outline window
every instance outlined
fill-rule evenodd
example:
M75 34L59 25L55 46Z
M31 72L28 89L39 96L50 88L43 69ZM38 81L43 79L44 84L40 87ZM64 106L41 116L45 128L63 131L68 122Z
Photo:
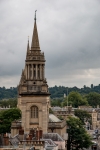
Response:
M31 109L31 118L38 118L38 107L36 106L32 106Z

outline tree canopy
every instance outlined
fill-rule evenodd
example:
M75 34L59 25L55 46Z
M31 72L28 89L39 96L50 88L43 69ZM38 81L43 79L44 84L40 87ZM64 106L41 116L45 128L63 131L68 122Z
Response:
M78 150L81 148L81 149L86 148L88 148L92 143L91 138L87 132L83 127L82 122L81 123L80 119L72 117L69 117L67 121L67 125L69 128L67 132L68 132L68 146L70 150L72 144L72 147L74 147Z
M90 106L97 107L97 105L100 105L100 94L95 92L91 92L85 96Z
M91 125L92 118L91 114L90 114L86 111L84 110L76 109L74 113L75 115L76 116L81 120L82 124L85 124L86 120L87 122L88 120Z
M3 133L10 132L11 124L11 122L15 120L16 119L20 119L21 117L21 111L19 109L15 108L11 109L5 110L4 111L0 111L0 133Z
M72 92L72 91L80 93L81 95L85 95L90 93L91 92L95 92L100 93L100 84L96 86L95 87L92 83L90 88L89 86L88 88L85 84L82 88L75 87L77 86L71 87L57 86L56 85L53 87L49 87L49 90L51 94L51 98L60 98L64 96L64 92L67 96L67 90L68 88L68 93Z
M7 89L4 87L0 87L0 100L5 99L16 98L17 96L17 88L15 87L11 87L8 89Z
M75 86L70 88L69 87L59 86L49 87L49 91L51 95L51 105L54 106L60 106L62 107L67 105L67 99L64 99L64 95L65 93L68 97L69 101L69 106L71 103L73 107L78 107L80 105L89 105L95 107L98 105L100 105L100 84L97 86L93 86L93 84L91 84L91 87L87 87L85 84L83 88L79 88ZM9 98L11 102L11 98L12 99L16 99L15 100L14 102L13 100L11 104L16 101L17 97L17 88L15 87L11 87L8 89L4 87L0 87L0 100L5 100L5 99L8 100ZM6 101L2 102L0 102L0 106L9 106ZM16 107L14 106L10 105L12 106L10 107ZM68 92L67 94L67 90L68 88ZM78 101L75 100L78 99Z
M17 107L17 98L14 98L6 100L1 100L0 102L0 106L3 107L11 107L12 108Z
M81 95L85 95L90 93L91 92L96 92L100 94L100 84L96 86L95 87L92 83L90 88L89 86L88 88L85 84L82 88L75 87L77 86L72 87L58 86L55 85L54 87L49 87L49 90L51 94L51 98L53 99L56 98L60 98L64 96L64 92L67 96L67 90L68 88L68 93L72 92L72 91L80 93ZM8 89L4 87L0 87L0 97L1 101L3 99L16 98L17 96L17 87L11 87Z
M70 92L68 96L69 97L65 99L64 104L65 106L67 103L67 99L68 101L68 105L71 105L76 108L79 106L84 105L88 105L88 103L86 99L85 98L81 98L83 97L79 94L81 93L76 92L72 91L74 92Z

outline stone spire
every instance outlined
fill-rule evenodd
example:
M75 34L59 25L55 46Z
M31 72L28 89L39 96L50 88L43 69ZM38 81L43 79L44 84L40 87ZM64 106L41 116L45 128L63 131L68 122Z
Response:
M35 16L34 21L35 19L34 24L33 35L32 39L31 50L40 50L39 42L38 35L37 27L36 20L36 10L35 12Z

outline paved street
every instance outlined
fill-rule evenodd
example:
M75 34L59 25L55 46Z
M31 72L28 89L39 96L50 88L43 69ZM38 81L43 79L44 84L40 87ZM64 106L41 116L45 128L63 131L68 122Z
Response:
M97 143L97 150L100 150L100 136L99 137L97 136L98 134L95 134L94 130L87 130L87 131L93 139L92 141L96 144ZM88 150L92 150L91 146ZM98 137L98 138L97 138ZM95 149L94 149L95 150Z

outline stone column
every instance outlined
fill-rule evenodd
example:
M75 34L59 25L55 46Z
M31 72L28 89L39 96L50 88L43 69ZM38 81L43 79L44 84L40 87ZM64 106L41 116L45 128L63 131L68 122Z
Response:
M27 81L28 79L28 64L27 66Z
M44 80L45 78L45 64L44 66Z
M34 77L34 72L33 63L32 66L32 80L34 79L33 75Z
M27 80L28 78L28 64L27 66Z
M47 110L47 106L45 102L42 106L42 125L43 133L47 133L48 125L48 119Z
M42 76L43 80L45 78L44 73L44 64L42 70L43 78Z
M40 79L42 79L42 65L40 65L40 71L39 69L40 73Z
M30 69L31 75L30 77L32 81L33 76L32 73L32 63L30 67L31 71Z
M41 65L41 77L43 81L43 65Z
M40 81L40 64L38 67L38 78Z
M37 63L36 65L36 80L37 78L37 72L38 74Z

